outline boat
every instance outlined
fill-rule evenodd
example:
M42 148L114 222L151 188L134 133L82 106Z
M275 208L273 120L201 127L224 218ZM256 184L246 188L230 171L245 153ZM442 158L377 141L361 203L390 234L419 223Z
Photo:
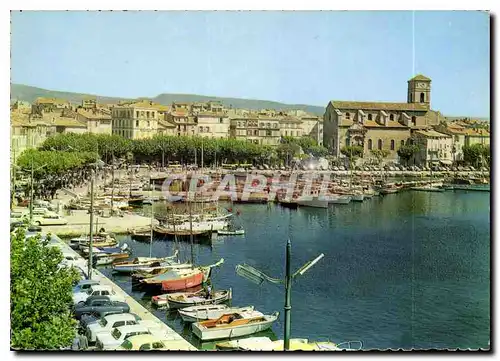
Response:
M158 236L171 236L171 237L175 236L181 238L188 238L192 235L196 238L207 238L212 236L212 230L206 231L208 230L193 230L192 232L188 230L181 230L177 229L175 230L170 228L159 226L153 227L153 232Z
M219 235L244 235L245 233L244 229L238 229L230 230L232 229L228 229L224 230L218 230L217 233Z
M255 307L251 306L232 308L226 305L222 304L216 305L205 305L193 306L185 308L179 309L179 313L181 317L184 322L197 322L212 319L217 319L223 315L228 313L253 311Z
M133 207L142 207L144 198L143 196L140 196L136 197L132 197L128 199L128 206Z
M236 312L223 315L217 319L213 320L209 320L193 323L192 328L194 334L203 341L234 338L249 335L269 329L278 318L280 312L276 312L271 315L265 315L260 312L253 310L254 311L240 312Z
M174 264L173 259L179 254L177 249L172 256L160 258L148 257L138 257L130 261L126 261L117 263L113 266L113 270L117 272L124 273L131 273L139 269L145 268L166 266Z
M232 289L227 290L215 291L210 295L207 295L206 292L173 293L160 295L152 297L152 303L159 307L167 307L171 309L176 309L193 306L202 305L212 305L226 302L232 298Z
M297 199L297 204L300 206L310 207L317 208L328 208L329 201L326 199L319 199L319 197L315 196L316 197L311 197L311 199Z
M446 189L431 186L429 185L426 186L420 186L412 187L409 189L416 191L437 192L444 192L445 190Z
M279 205L283 207L293 209L297 209L298 207L298 205L296 201L292 200L285 200L283 199L278 201Z
M212 268L218 266L224 262L224 259L222 259L214 265L189 269L172 269L153 277L140 279L139 283L146 287L155 288L160 288L164 291L177 291L199 286L208 279Z
M347 204L351 202L352 197L349 195L334 195L329 197L328 202L331 204Z
M221 350L257 351L284 351L284 341L282 340L273 341L267 337L251 337L243 339L227 341L216 343L216 349ZM345 343L337 344L330 342L312 342L307 339L292 339L290 341L289 351L325 351L360 350L363 344L359 341L355 341L360 347L355 348L350 346L352 341L347 343L348 347L341 347Z

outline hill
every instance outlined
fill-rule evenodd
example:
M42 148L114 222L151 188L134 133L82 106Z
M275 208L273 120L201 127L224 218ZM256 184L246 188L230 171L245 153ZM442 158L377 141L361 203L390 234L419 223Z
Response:
M324 107L301 104L286 104L272 101L222 97L206 96L190 94L183 94L165 93L149 99L164 105L169 105L173 102L202 102L210 100L214 100L221 101L227 108L262 109L268 109L287 110L298 109L321 116L324 112ZM11 102L18 100L33 102L39 97L58 98L66 99L73 103L81 103L82 100L89 97L95 97L101 103L115 104L122 100L128 100L127 98L107 97L107 96L49 90L20 84L11 84Z

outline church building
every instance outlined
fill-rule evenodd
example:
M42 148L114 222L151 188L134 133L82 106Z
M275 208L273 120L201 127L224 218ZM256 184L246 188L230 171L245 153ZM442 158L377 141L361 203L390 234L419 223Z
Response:
M408 80L407 103L385 102L330 101L326 108L324 116L323 137L324 145L335 156L342 156L340 151L344 146L357 145L364 148L364 158L369 158L372 149L386 149L389 153L388 160L398 160L397 150L406 143L414 131L428 129L437 124L445 118L440 113L430 109L431 99L431 79L422 75L418 75Z

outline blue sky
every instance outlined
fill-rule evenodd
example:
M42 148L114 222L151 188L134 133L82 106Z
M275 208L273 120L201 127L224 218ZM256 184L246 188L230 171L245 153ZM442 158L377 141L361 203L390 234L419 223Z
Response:
M11 82L57 90L123 97L155 96L161 93L183 93L258 99L325 106L329 100L388 101L406 101L407 79L420 72L432 79L432 108L449 115L489 117L490 79L489 14L480 12L415 12L415 59L413 59L413 36L412 11L353 12L116 12L24 12L11 12Z

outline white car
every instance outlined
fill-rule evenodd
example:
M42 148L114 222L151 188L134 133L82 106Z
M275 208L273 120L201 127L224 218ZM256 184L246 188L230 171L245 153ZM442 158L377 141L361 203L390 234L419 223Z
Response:
M51 225L65 225L69 222L66 219L57 214L53 213L45 213L47 214L33 217L33 224L40 226Z
M98 334L105 332L110 333L113 329L118 327L125 326L138 325L140 320L139 316L129 313L122 313L120 314L112 314L102 317L98 322L89 324L86 331L86 336L89 342L95 342Z
M85 303L88 297L95 296L108 296L111 301L116 301L125 302L125 298L116 294L116 293L110 286L104 285L93 285L84 292L78 292L73 294L73 300L75 305L81 303Z
M64 253L63 251L63 259L60 264L60 265L68 267L74 266L77 267L84 268L88 267L88 263L86 260L79 256L74 254L68 253Z
M115 328L110 333L104 332L97 335L96 340L96 348L99 350L113 350L117 348L128 338L132 336L138 335L151 334L150 329L145 325L139 324L137 325L128 325Z

